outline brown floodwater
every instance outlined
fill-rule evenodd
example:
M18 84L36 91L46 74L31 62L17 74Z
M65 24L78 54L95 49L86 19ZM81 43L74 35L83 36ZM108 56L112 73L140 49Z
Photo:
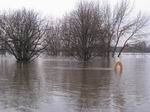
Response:
M79 62L74 60L70 58L50 57L41 57L33 62L29 63L17 63L14 58L9 56L5 57L0 56L0 112L149 112L150 106L150 54L122 54L121 60L123 64L123 68L122 73L117 73L114 67L115 62L114 59L105 59L97 58L87 63Z

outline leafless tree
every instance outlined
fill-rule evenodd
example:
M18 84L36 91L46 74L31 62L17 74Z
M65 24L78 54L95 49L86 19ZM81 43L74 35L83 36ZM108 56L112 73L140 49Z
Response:
M69 52L73 55L84 61L88 60L94 56L99 55L108 57L111 51L112 51L112 56L114 56L117 49L117 47L120 42L120 41L125 40L122 48L118 55L119 56L129 40L135 37L139 37L144 35L141 33L145 27L146 23L148 22L148 18L146 18L139 13L134 19L132 12L132 8L130 8L130 4L128 0L122 0L122 1L118 3L112 8L111 8L110 4L95 5L94 2L89 3L85 2L80 2L76 10L72 11L72 13L65 18L65 22L63 24L63 29L62 27L63 34L62 38L63 37L65 45Z
M112 55L114 57L117 47L120 41L121 40L125 39L125 41L122 48L119 53L118 56L118 58L125 47L128 41L136 36L136 37L138 36L139 37L144 35L143 32L145 27L148 22L148 18L144 16L140 13L134 18L133 14L131 13L133 8L130 8L130 5L128 0L123 0L118 4L116 5L112 11L112 19L113 21L111 22L112 28L110 29L113 29L110 34L113 34L111 35L113 39L114 41L115 39L115 44L114 49Z
M99 32L101 39L100 37L100 42L101 40L103 50L99 52L102 52L105 57L109 57L111 50L111 44L113 40L114 29L114 25L112 24L113 22L111 10L110 6L106 4L102 4L104 5L100 6L100 12L101 10L100 14L101 12L101 18L102 18L100 23L98 24L101 24Z
M63 28L67 28L65 30L64 38L63 38L66 44L65 45L69 46L69 47L73 53L71 54L76 57L80 60L84 61L88 61L90 59L94 56L95 56L96 50L100 45L99 42L100 38L99 34L99 30L100 24L99 25L100 18L99 13L99 9L98 5L93 4L95 3L80 2L76 10L72 11L70 15L67 17L69 18L68 21L64 22L66 23Z
M131 39L136 39L141 37L145 37L150 34L146 33L148 32L144 32L146 31L145 27L146 28L148 24L147 24L149 20L147 17L143 16L140 14L136 17L136 18L133 23L134 24L131 28L130 26L130 30L128 30L128 31L125 36L126 36L126 38L125 42L124 42L122 47L120 51L119 50L118 58L120 56L123 50Z
M46 46L46 50L49 56L50 55L56 56L60 53L61 47L61 39L60 35L61 31L60 22L50 22L50 23L47 27L46 31L46 35L44 36L46 36L45 43L47 47Z
M44 28L43 21L44 20L40 19L39 14L35 12L32 10L28 11L25 9L21 10L18 10L11 12L3 14L1 17L0 29L1 33L0 39L5 42L6 46L6 50L11 54L18 60L16 61L30 61L38 57L39 55L45 47L42 44L44 40L44 36L45 32Z
M65 15L63 19L62 18L61 32L61 36L62 44L61 42L63 55L68 56L73 56L74 52L72 46L72 42L70 36L71 38L70 25L70 16L69 15Z
M75 10L74 10L66 16L64 18L60 23L55 22L46 26L43 21L36 12L32 11L27 11L26 9L20 10L15 11L3 14L0 18L0 41L5 44L6 50L11 54L15 56L18 61L29 61L34 59L39 56L40 53L45 49L47 50L48 54L53 55L58 55L59 51L67 53L67 56L73 56L82 61L87 61L96 56L103 56L108 57L112 50L112 56L114 56L117 49L119 43L122 41L123 45L119 52L118 57L120 56L123 50L131 39L136 39L142 37L146 35L144 28L145 28L148 22L148 18L140 13L134 17L132 13L132 8L131 8L128 0L123 0L116 4L113 8L108 4L101 4L94 2L80 2Z
M6 46L5 42L0 39L0 54L5 55L6 55ZM0 33L0 35L1 35L1 34Z

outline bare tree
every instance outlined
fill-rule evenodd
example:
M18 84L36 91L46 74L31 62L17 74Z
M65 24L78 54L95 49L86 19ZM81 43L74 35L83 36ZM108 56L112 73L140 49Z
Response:
M69 15L65 15L62 21L61 30L61 36L62 44L61 42L62 47L62 51L63 55L68 56L73 56L74 52L75 52L72 47L73 47L72 44L71 38L69 37L71 37L70 26L70 16Z
M5 42L0 39L0 54L5 55L6 55L6 46ZM0 35L1 35L1 34L0 33Z
M147 24L149 20L147 17L143 16L140 14L139 14L134 21L132 25L132 28L131 26L129 30L128 28L128 31L125 36L126 36L126 38L125 42L124 42L122 47L120 51L119 50L118 58L120 56L123 50L127 45L130 40L132 39L136 39L141 37L145 37L150 34L148 34L148 33L143 30L147 30L145 29L148 24Z
M94 56L98 55L108 57L111 51L112 51L112 56L114 57L116 51L119 43L120 43L120 41L124 42L122 48L119 53L118 56L119 57L121 53L126 46L128 42L136 37L140 37L145 36L144 29L146 25L148 22L148 18L141 14L142 13L136 14L138 15L134 17L132 13L133 8L130 4L128 0L122 0L122 1L118 3L112 8L111 8L110 4L105 4L103 3L100 7L99 3L98 5L94 5L94 3L80 2L76 10L75 10L67 17L70 19L64 21L63 27L62 29L64 33L63 38L65 40L65 44L71 53L73 55L84 61L88 60Z
M60 22L56 23L58 22L53 23L55 22L51 22L50 25L49 24L46 30L46 40L45 38L46 42L45 40L46 43L45 43L47 47L46 46L46 50L49 56L50 55L56 56L60 53L61 47L61 39L60 35L61 31L60 26Z
M19 10L12 12L6 13L2 15L1 20L0 26L1 36L0 35L1 40L5 42L6 46L6 50L11 54L18 60L16 61L29 61L34 59L37 58L42 51L45 47L42 44L44 40L43 35L44 37L45 32L43 28L44 28L43 24L43 20L39 18L39 14L33 11L32 10L28 11L25 9L21 10Z
M111 50L111 44L113 39L114 31L114 24L113 24L114 22L112 18L112 14L110 6L106 4L102 4L104 5L100 7L101 18L102 18L101 24L99 32L101 37L100 40L101 38L100 42L101 40L103 50L99 52L102 52L103 54L103 56L108 57L109 57Z
M140 32L145 28L145 27L148 22L148 18L144 16L143 17L140 13L133 19L131 18L134 18L130 16L132 11L132 8L130 8L129 3L127 0L122 0L121 3L117 4L114 8L112 12L113 13L112 18L113 21L111 22L112 26L112 36L114 41L115 39L115 44L114 49L112 55L114 57L117 47L120 41L121 40L125 39L125 41L122 48L119 53L118 56L118 58L125 47L128 41L136 36L140 37L141 34L141 36L144 34Z
M84 61L88 61L90 59L94 56L95 56L96 50L100 45L99 44L100 37L99 34L99 23L100 19L99 12L99 7L93 3L82 2L81 1L76 10L75 10L68 16L69 18L67 22L65 28L69 31L64 31L66 32L65 35L66 35L64 39L68 47L68 43L69 45L69 47L73 53L74 56L80 60Z

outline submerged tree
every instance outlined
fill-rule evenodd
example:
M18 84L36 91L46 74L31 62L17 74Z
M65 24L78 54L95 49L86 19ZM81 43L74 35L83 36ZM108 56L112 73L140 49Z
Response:
M93 2L80 2L76 10L72 11L69 16L65 17L68 19L65 19L63 25L62 29L63 33L63 39L66 47L70 53L71 54L79 59L83 61L87 61L93 57L98 55L101 56L109 57L110 52L112 52L112 56L114 56L117 49L119 43L122 41L123 45L118 55L118 58L129 40L130 40L136 37L138 37L145 36L143 32L145 27L148 22L148 18L139 13L137 16L133 17L133 15L131 15L132 8L130 8L128 0L122 0L121 2L116 4L112 9L110 5L111 4L101 4L95 5L95 3Z
M134 40L138 39L142 37L147 37L145 36L149 35L146 31L146 29L145 29L147 26L149 19L147 17L143 16L140 14L136 17L136 18L133 23L135 25L131 25L133 26L129 28L131 29L128 29L128 31L125 36L126 38L120 51L119 50L118 58L120 56L123 50L128 44L128 43L131 39Z
M61 31L60 26L60 22L56 24L56 23L51 22L51 24L47 26L45 38L46 37L45 41L46 39L45 43L47 47L46 46L46 51L48 55L58 56L57 55L59 54L61 47L61 40L60 33Z
M93 2L80 2L75 10L71 11L61 22L61 24L56 24L56 23L48 25L46 28L41 19L40 19L38 14L33 11L19 10L0 16L0 41L5 44L5 49L11 54L15 56L18 61L29 61L38 57L41 52L46 49L47 53L51 55L57 55L61 52L65 52L65 55L69 56L73 56L79 60L83 61L87 61L96 56L102 56L109 57L110 52L112 52L112 56L114 56L117 50L117 48L120 42L123 44L121 49L118 54L118 58L120 56L123 50L131 39L142 37L146 34L144 29L148 22L148 18L144 16L140 13L135 17L131 12L133 8L130 8L128 0L123 0L111 8L111 4L106 4L104 3L100 4Z
M100 43L99 44L100 39L99 32L99 23L100 19L99 12L99 7L93 3L82 2L78 5L77 9L72 12L71 13L68 17L69 17L69 20L67 22L68 27L63 27L69 30L64 34L66 35L64 39L65 43L69 43L69 47L73 53L72 52L73 56L74 56L80 60L84 61L88 61L90 59L94 56L95 56L96 50L98 47Z
M61 38L62 42L61 45L63 53L65 56L73 56L74 55L74 51L72 47L73 47L72 42L71 40L73 40L69 37L71 37L70 27L70 23L69 19L70 21L70 17L71 16L67 15L63 18L61 28Z
M115 41L113 52L112 54L113 58L117 49L118 43L119 45L120 40L126 40L123 43L123 45L120 51L119 50L118 58L121 54L121 53L126 46L128 41L136 37L138 37L145 36L146 32L145 34L144 31L149 19L145 16L140 13L138 14L134 18L133 13L131 17L132 8L130 8L128 0L122 0L121 3L117 4L112 11L113 15L112 16L112 20L113 20L111 24L112 24L112 27L113 31L112 29L113 33L112 31L113 40L115 40Z
M19 10L12 12L10 12L7 14L2 15L1 18L0 28L1 34L0 39L4 42L5 42L7 52L8 52L14 56L17 60L18 61L29 61L34 59L39 56L39 55L45 47L45 46L42 45L44 40L43 35L44 37L45 32L43 28L43 22L39 17L38 13L37 13L33 11L32 10L28 11L25 9L21 10Z

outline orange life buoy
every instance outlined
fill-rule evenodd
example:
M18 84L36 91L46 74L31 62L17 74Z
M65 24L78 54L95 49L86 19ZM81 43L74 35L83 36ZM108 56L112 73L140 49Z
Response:
M114 67L116 75L117 74L122 74L123 69L123 65L121 61L120 60L116 62Z

